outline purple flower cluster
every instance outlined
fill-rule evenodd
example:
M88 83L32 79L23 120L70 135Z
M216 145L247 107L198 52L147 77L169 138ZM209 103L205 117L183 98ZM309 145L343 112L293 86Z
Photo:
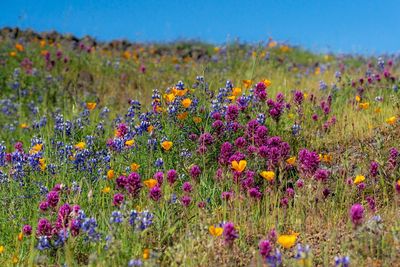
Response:
M299 151L298 158L299 163L298 166L299 171L303 174L307 176L312 176L317 170L319 166L320 161L319 156L316 152L307 150L308 149L303 149Z
M269 108L269 114L273 120L274 119L277 123L279 121L283 113L284 109L286 106L285 102L284 101L284 97L282 93L278 93L278 94L276 97L276 101L272 100L274 99L269 99L267 100L267 104Z
M261 256L265 258L265 257L269 256L272 251L273 247L272 243L267 239L265 240L261 240L259 243L259 251L261 255Z
M358 203L356 203L350 208L349 215L351 220L355 227L361 224L363 220L364 214L364 209L362 205Z
M379 165L376 161L372 161L370 164L370 175L375 178L378 174L378 171Z
M232 222L228 222L224 224L223 229L223 235L225 243L230 245L232 244L234 240L238 238L238 234L236 229L235 228L234 224Z
M125 188L128 192L130 195L134 197L138 195L142 187L141 179L139 174L135 172L131 172L128 176L120 176L116 179L116 183L119 188Z

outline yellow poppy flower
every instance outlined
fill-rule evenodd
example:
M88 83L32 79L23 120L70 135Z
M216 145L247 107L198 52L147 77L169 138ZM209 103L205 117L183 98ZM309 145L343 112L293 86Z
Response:
M144 249L143 254L143 259L147 260L148 258L149 260L150 254L150 249L146 249L148 248Z
M263 82L266 87L269 87L272 83L270 80L266 79L264 79Z
M110 192L111 190L112 189L108 186L107 186L103 188L102 190L103 194L104 192L105 194Z
M143 183L146 187L150 189L156 186L158 182L156 179L150 179L143 181Z
M85 142L80 142L76 144L75 147L76 149L81 150L85 148L86 146Z
M176 88L174 88L173 87L172 92L175 96L179 96L181 97L185 95L187 93L188 89L180 90Z
M357 175L355 179L354 180L354 184L358 185L359 184L365 180L365 176L361 175Z
M370 102L362 102L364 103L359 103L359 108L365 110L367 110L368 109L370 104L368 103Z
M161 106L157 106L156 108L156 112L159 113L163 112L163 108Z
M290 165L294 165L296 162L296 157L294 156L289 158L286 160L286 164L287 163Z
M133 163L130 165L131 171L135 172L136 171L140 168L140 165L136 163Z
M274 171L264 171L259 174L266 180L270 182L274 180L275 176L275 175Z
M235 88L233 88L232 91L232 95L235 96L240 96L242 93L242 89L237 87Z
M232 161L232 167L235 171L242 172L243 172L246 167L247 163L247 161L245 160L240 160L239 162L235 161Z
M235 101L236 97L237 96L227 96L227 99L233 101Z
M396 123L397 119L395 116L393 116L391 117L387 119L386 118L386 123L388 123L390 125L394 125Z
M88 110L94 110L96 108L97 104L98 103L93 102L89 102L85 104L87 105L86 106Z
M24 51L24 46L21 44L17 43L15 46L16 49L20 52Z
M193 117L193 121L198 124L199 123L202 121L202 118L198 117Z
M184 108L189 108L192 103L192 100L188 98L186 98L181 101L183 102L181 102Z
M150 125L149 127L148 125L147 132L150 133L154 130L154 126Z
M245 87L246 89L247 87L247 89L251 87L252 84L252 80L244 80L242 81Z
M164 98L167 102L171 102L174 101L175 97L176 96L172 93L168 94L164 94L163 98L164 96Z
M320 155L320 159L321 161L327 163L331 163L332 161L332 157L333 159L332 155L328 154L323 154L325 155Z
M173 144L173 142L169 141L163 141L161 145L164 150L168 151L172 148Z
M133 146L135 142L132 138L131 140L129 140L125 141L125 145L128 146Z
M185 120L188 116L188 112L185 112L177 114L177 118L180 120Z
M0 254L2 254L3 253L5 248L4 247L3 245L0 245Z
M358 95L357 94L355 98L356 102L360 102L361 101L361 97Z
M114 178L115 174L114 170L111 169L107 171L107 178L110 180Z
M20 126L20 128L25 129L27 129L28 128L28 124L24 123L21 123Z
M212 224L209 228L209 231L211 235L216 237L221 236L223 232L223 228L221 227L216 227L213 225Z
M123 56L125 59L130 59L131 57L132 56L130 51L124 51Z
M288 249L289 249L295 245L297 238L298 234L296 233L293 234L283 235L278 236L277 243L283 247L283 248Z
M39 166L42 171L44 171L45 170L47 166L45 162L45 159L44 158L40 158L39 161Z
M43 146L43 144L38 144L34 145L31 149L29 153L32 155L33 154L35 154L41 151Z
M18 54L14 51L12 51L9 53L10 57L14 57Z

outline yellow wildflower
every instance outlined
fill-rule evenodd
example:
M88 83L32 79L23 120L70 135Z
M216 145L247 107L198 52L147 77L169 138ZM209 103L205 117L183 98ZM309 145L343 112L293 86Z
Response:
M289 158L286 160L286 164L287 163L290 165L294 165L296 162L296 157L294 156Z
M182 103L183 107L188 108L189 108L192 103L192 100L188 98L184 98L186 99L183 99L181 103Z
M13 264L17 264L19 261L18 257L17 256L13 256L12 261Z
M193 117L193 121L198 124L199 123L202 121L202 118L198 117Z
M20 52L24 51L24 46L21 44L17 43L15 46L16 49Z
M354 180L354 184L358 185L359 184L365 180L365 176L361 175L357 175L355 179Z
M107 178L110 180L114 178L115 174L114 170L111 169L107 171Z
M135 172L136 171L140 168L140 165L136 163L133 163L130 165L131 171Z
M163 141L161 145L164 150L168 151L172 148L173 144L173 142L169 141Z
M102 191L102 192L106 194L110 192L111 190L112 189L108 186L107 186L103 188Z
M158 182L156 179L150 179L143 181L143 183L146 187L150 189L156 186Z
M47 166L45 162L45 159L44 158L40 158L39 161L39 165L42 171L44 171L45 170Z
M94 110L96 108L97 104L98 103L93 102L89 102L85 104L87 105L86 106L88 110Z
M370 104L368 103L370 102L362 102L364 103L359 103L359 108L364 110L368 109Z
M188 116L188 112L185 112L177 114L177 118L180 120L185 120Z
M279 236L277 240L277 243L283 247L283 248L288 249L289 249L295 245L297 238L298 234L296 233L291 233L293 234L281 235Z
M43 144L38 144L34 145L31 149L29 153L32 155L33 154L35 154L41 151L43 146Z
M242 81L245 87L246 89L247 87L247 89L251 87L252 84L252 80L244 80Z
M269 87L272 83L270 80L266 79L265 79L262 81L266 87Z
M150 249L146 248L145 250L144 248L143 255L143 259L147 260L148 258L149 260L150 254Z
M213 225L212 224L209 228L209 231L211 235L216 237L221 236L223 232L223 228L221 227L216 227Z
M164 98L167 102L171 102L174 101L175 97L176 96L172 93L168 94L164 94L163 98L164 96Z
M172 92L175 96L181 96L181 97L185 95L187 93L188 89L178 90L180 89L174 88L173 87Z
M237 87L235 88L233 88L232 91L232 95L235 96L240 96L242 93L242 89Z
M260 174L264 179L270 182L274 180L275 176L275 175L274 171L262 171Z
M136 142L132 139L125 141L125 145L131 147L129 146L133 146L135 143Z
M150 125L149 127L148 125L147 132L151 133L154 129L154 126Z
M390 125L394 125L396 123L397 119L395 116L393 116L391 117L387 119L386 118L386 123L388 123Z
M246 167L247 163L247 161L245 160L240 160L238 163L235 159L233 162L232 160L232 167L235 171L239 172L243 172Z
M86 146L85 142L80 142L76 144L75 147L76 149L81 150L85 148Z

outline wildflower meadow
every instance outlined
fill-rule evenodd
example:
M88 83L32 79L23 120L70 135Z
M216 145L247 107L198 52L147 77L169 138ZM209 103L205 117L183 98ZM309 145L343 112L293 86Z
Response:
M219 46L198 42L177 42L166 44L143 44L124 41L99 42L89 37L81 38L53 33L43 34L4 27L0 39L0 266L342 266L400 266L400 57L388 55L380 57L315 53L271 39L253 45L232 42Z

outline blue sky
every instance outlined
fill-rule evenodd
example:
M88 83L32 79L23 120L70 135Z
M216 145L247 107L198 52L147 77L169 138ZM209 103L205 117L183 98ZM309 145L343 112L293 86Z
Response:
M38 1L0 0L0 26L16 26L42 31L55 30L80 36L88 34L102 40L107 40L124 38L134 41L151 41L166 42L181 39L197 39L218 44L237 38L242 41L254 43L265 40L269 37L292 44L300 45L314 51L353 52L366 54L395 53L400 52L400 21L398 14L400 7L400 0L357 0L315 1L311 0L237 1L218 0L188 1L179 0L160 1L152 0L134 1L92 0L88 1L36 0Z

